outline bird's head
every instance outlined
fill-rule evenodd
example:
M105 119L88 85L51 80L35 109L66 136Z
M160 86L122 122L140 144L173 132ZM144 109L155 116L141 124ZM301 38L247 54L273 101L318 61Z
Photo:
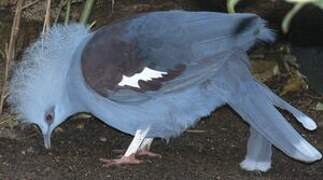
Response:
M57 127L63 122L71 115L73 114L73 110L67 110L71 108L67 107L64 107L68 104L63 104L59 105L56 105L48 107L48 109L41 111L38 112L42 113L37 115L38 118L33 118L36 120L32 120L32 123L36 124L40 129L43 136L44 144L47 149L51 149L51 137L52 133L55 129Z
M36 109L30 109L29 108L30 112L26 112L22 115L21 116L25 122L37 125L39 128L42 134L45 146L48 150L51 146L51 136L54 130L71 115L73 114L73 112L70 108L66 107L68 105L66 104L60 103L62 104L58 104L51 106L45 106L48 108L38 106L43 109L40 109L34 110ZM34 106L30 108L36 108L36 106Z
M19 119L25 122L35 124L40 128L43 135L46 148L50 148L50 138L54 129L70 116L75 113L72 103L67 91L67 79L69 68L73 61L73 54L83 39L89 35L88 29L82 25L73 24L67 26L57 25L51 28L51 29L46 36L42 36L25 51L22 61L16 65L13 70L13 74L9 84L9 96L8 101L13 111L18 114Z

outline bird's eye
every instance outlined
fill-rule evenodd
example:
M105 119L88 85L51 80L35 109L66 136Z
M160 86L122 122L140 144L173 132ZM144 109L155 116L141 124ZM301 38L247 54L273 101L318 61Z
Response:
M55 116L55 106L51 106L53 107L50 107L47 111L45 115L45 120L48 125L51 125L53 123Z
M54 117L52 113L47 113L46 118L45 119L48 124L49 125L53 123Z

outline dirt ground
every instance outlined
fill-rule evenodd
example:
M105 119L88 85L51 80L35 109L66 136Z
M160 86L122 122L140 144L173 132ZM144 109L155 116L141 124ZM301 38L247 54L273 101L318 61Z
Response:
M48 180L71 179L172 179L222 179L229 180L244 179L248 180L253 179L284 179L305 180L310 179L317 180L323 177L323 161L312 164L305 164L289 158L275 148L273 155L272 169L266 173L247 172L240 169L239 164L244 158L248 133L247 125L228 107L222 107L216 111L209 117L204 118L194 129L199 131L187 132L167 143L161 140L157 140L153 143L152 150L162 155L161 159L146 158L144 164L132 166L113 167L108 169L103 167L100 158L115 158L126 149L132 138L109 127L94 118L86 119L73 119L62 125L60 129L53 134L52 141L53 148L49 151L44 148L42 139L38 129L32 126L28 126L23 129L18 126L14 130L19 136L14 139L0 138L0 179L8 180L15 179L44 179ZM322 151L323 147L323 113L311 109L322 96L318 96L309 91L294 94L285 98L294 105L313 117L320 126L315 132L307 132L296 123L292 123L302 132L302 135ZM291 115L284 113L291 122L296 122ZM271 83L277 83L277 79Z
M73 118L62 125L53 133L51 150L45 150L42 138L38 128L34 126L21 124L11 128L0 124L0 180L22 180L101 179L142 179L171 180L192 179L207 180L212 179L235 180L250 180L254 179L265 180L286 180L290 179L297 180L316 180L323 179L323 160L312 164L305 164L289 158L275 148L273 154L272 168L267 173L253 172L246 172L239 167L239 163L244 159L246 148L247 139L249 135L248 127L230 107L226 106L215 111L211 116L203 118L192 131L188 131L168 143L162 140L157 139L152 146L153 151L162 155L162 158L142 158L145 162L141 165L104 168L99 160L101 158L115 158L126 150L132 138L107 126L94 118ZM222 4L217 6L206 0L198 2L191 0L167 1L144 1L140 4L130 1L117 1L112 15L110 6L97 6L91 19L97 20L97 26L107 23L115 19L140 12L156 10L176 9L211 10L225 8ZM283 98L310 116L319 124L319 128L313 132L305 131L288 112L281 111L285 116L302 134L305 138L323 152L323 111L317 111L313 109L318 102L323 102L323 96L316 93L310 89L306 90L300 89L294 92L287 93ZM41 22L27 18L23 20L24 27L18 45L18 58L23 49L35 38L42 26ZM282 74L271 78L266 83L276 92L280 92L287 80L286 75ZM10 18L12 14L6 13L0 7L0 24L10 28ZM270 19L281 15L269 16L266 10L259 13L264 16L268 15ZM240 7L252 11L254 10L250 6ZM280 19L270 23L277 24ZM259 7L266 7L262 3ZM4 41L0 43L2 49ZM287 7L288 5L279 8Z

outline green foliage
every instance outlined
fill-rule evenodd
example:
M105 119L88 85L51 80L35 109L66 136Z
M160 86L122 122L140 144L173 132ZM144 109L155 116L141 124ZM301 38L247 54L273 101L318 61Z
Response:
M323 0L284 0L291 3L295 3L294 7L290 10L284 18L281 26L284 33L287 33L289 28L289 25L292 19L299 10L307 4L310 3L323 9ZM235 7L239 1L240 0L227 0L227 9L229 13L234 13L235 11Z
M68 0L67 2L65 15L64 24L67 26L69 22L70 18L71 8L71 0Z
M285 0L288 2L295 3L299 4L297 3L311 3L321 8L322 10L323 8L323 0Z
M227 9L229 13L235 13L235 8L236 4L240 1L238 0L227 0Z
M313 4L323 9L323 0L285 0L288 2L295 3L294 7L290 10L284 18L282 24L282 29L284 33L287 33L289 28L289 25L292 19L299 10L305 5L309 3Z
M314 3L314 4L322 9L323 9L323 0L318 0L312 3Z
M82 13L81 12L80 22L84 24L87 24L88 20L92 10L92 8L94 4L95 0L86 0Z
M288 32L289 26L292 19L295 15L306 3L307 2L299 2L301 3L296 3L294 6L287 14L284 18L282 22L282 23L281 27L283 32L286 33Z

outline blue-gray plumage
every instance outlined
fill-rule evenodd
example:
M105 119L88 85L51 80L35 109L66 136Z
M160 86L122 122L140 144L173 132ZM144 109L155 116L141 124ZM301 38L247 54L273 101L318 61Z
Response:
M45 146L50 148L50 137L53 130L70 116L79 112L88 112L99 118L105 123L125 133L135 136L123 158L115 160L103 160L109 165L141 162L134 158L136 154L155 155L148 151L154 137L158 137L166 139L176 136L195 124L202 117L207 115L220 106L228 103L250 126L250 137L248 142L246 159L240 164L244 169L266 171L271 167L271 148L272 144L291 157L308 163L321 159L321 154L301 136L296 131L277 110L275 106L290 111L305 128L312 130L316 128L315 122L273 93L251 75L249 61L246 52L258 41L270 42L274 40L273 34L265 26L265 22L259 17L253 14L228 14L209 12L166 11L143 14L117 22L91 33L81 25L73 24L65 27L58 25L53 27L47 36L37 41L25 53L23 62L16 68L10 87L11 95L9 99L14 109L26 120L39 126L44 136Z

